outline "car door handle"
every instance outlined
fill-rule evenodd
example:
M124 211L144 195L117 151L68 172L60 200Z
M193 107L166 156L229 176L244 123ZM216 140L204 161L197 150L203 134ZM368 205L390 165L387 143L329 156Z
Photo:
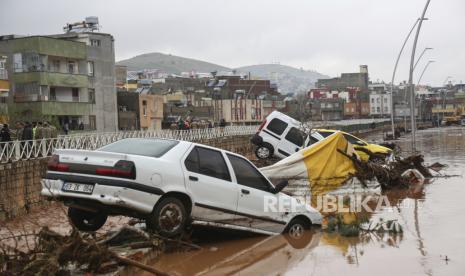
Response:
M245 189L241 189L241 192L244 194L250 194L250 191Z
M194 181L198 181L198 177L193 176L189 176L189 180Z

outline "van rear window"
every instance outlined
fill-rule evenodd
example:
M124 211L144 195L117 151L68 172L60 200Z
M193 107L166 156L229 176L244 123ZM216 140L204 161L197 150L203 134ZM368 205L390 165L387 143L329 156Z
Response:
M267 126L267 129L274 133L278 135L280 135L284 132L288 125L287 123L277 118L273 118Z

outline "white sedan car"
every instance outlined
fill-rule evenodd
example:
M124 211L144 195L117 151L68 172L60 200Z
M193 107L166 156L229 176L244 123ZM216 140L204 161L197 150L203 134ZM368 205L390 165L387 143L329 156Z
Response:
M79 150L56 150L48 165L47 177L42 180L42 195L59 199L69 206L68 214L71 221L81 231L95 231L102 227L109 215L123 215L145 219L147 227L169 237L178 235L191 223L245 230L269 234L274 233L289 232L297 236L313 224L321 224L322 217L318 211L281 192L286 184L282 183L275 186L249 161L243 157L234 153L190 142L164 139L146 139L133 138L121 140L103 147L95 151Z

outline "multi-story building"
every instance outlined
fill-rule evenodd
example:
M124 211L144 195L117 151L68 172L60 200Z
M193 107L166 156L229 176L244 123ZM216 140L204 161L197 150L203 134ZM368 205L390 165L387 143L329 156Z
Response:
M322 99L313 101L311 105L312 119L315 120L329 121L332 120L342 120L344 115L344 100L337 98L332 98L328 99Z
M2 55L0 52L0 123L7 123L8 121L8 108L7 101L10 88L9 80L8 77L8 73L6 69L6 63L7 57Z
M158 94L140 93L137 92L117 91L118 107L118 125L120 130L158 130L162 128L163 112L163 96Z
M14 35L0 37L0 51L8 57L6 66L10 79L11 88L8 99L8 104L10 117L20 120L34 121L48 120L60 126L68 125L70 129L77 129L81 123L88 129L93 129L101 131L115 131L117 127L117 113L114 64L115 66L114 38L108 34L89 32L69 32L61 35L19 37Z
M330 90L341 90L345 89L349 87L356 87L361 89L361 91L366 91L368 88L368 84L369 78L368 73L368 69L367 65L360 65L360 72L356 73L342 73L340 77L333 78L329 79L318 79L316 86L318 88L326 88Z
M378 117L382 117L389 116L391 113L391 99L390 94L382 92L372 92L374 93L370 93L369 97L370 109L370 115L373 116Z

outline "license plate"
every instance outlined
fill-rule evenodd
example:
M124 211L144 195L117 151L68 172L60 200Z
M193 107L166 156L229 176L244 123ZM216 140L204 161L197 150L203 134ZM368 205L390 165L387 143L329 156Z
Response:
M89 184L75 183L64 183L63 186L63 191L71 192L84 193L88 194L92 194L94 186L94 185Z

